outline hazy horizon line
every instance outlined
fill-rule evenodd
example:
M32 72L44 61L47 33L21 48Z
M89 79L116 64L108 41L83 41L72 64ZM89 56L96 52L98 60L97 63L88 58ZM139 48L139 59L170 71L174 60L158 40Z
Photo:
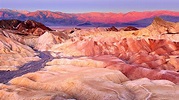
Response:
M112 12L108 11L93 11L79 12L67 12L56 10L41 9L33 10L19 9L14 9L4 8L0 8L0 10L5 10L18 11L25 11L30 12L43 11L57 12L66 13L76 14L80 13L78 14L83 13L121 13L125 14L131 12L148 12L161 11L166 11L179 12L179 11L175 10L169 10L165 9L157 10L159 9L155 10L147 10L139 11L135 10L131 11L133 10L126 12L121 12L123 11L119 12L121 11L117 12L114 12L110 11Z

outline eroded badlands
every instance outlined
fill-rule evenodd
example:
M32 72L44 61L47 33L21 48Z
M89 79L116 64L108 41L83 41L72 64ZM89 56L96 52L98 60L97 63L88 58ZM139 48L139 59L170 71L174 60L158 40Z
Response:
M27 35L17 34L22 31L16 30L11 30L4 28L0 30L0 70L1 79L3 77L7 78L9 73L16 70L18 74L27 67L27 71L22 75L16 75L8 80L8 82L1 82L0 87L0 99L4 100L63 100L68 99L87 100L163 100L161 99L170 100L177 100L179 96L179 23L168 22L156 17L152 24L145 28L132 30L117 29L117 31L109 30L103 28L83 29L76 29L49 31L41 29L45 32L40 31L40 36L36 35L32 33ZM33 67L36 67L41 66L38 70L33 71ZM27 66L22 66L27 63Z

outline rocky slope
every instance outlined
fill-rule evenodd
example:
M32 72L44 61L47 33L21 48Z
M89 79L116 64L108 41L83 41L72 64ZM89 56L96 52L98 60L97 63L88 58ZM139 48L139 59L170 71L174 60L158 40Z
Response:
M170 22L166 21L158 17L156 17L152 23L152 24L145 28L134 33L134 34L138 35L139 33L140 37L142 35L148 36L152 36L156 35L159 36L167 34L178 34L179 30L179 23L177 22L178 23Z
M179 97L179 55L179 41L178 34L179 36L178 23L176 23L165 21L159 18L156 18L150 26L138 30L131 27L119 29L115 28L116 31L101 28L87 29L71 29L62 31L58 30L54 31L46 31L43 35L37 36L22 36L18 34L11 34L16 31L8 30L1 30L2 37L2 47L7 49L2 50L4 54L3 59L9 54L12 55L10 52L21 54L12 44L16 44L20 49L24 50L23 53L27 52L32 55L25 54L28 57L34 56L35 54L34 48L39 52L46 52L46 55L38 55L42 59L39 61L29 63L27 67L26 73L16 76L7 82L0 84L0 99L3 100L25 100L62 100L75 99L79 100L83 99L96 100L116 100L120 99L129 100L145 100L143 99L158 100L164 99L171 100L177 100ZM17 72L25 71L26 69L19 69ZM18 56L13 55L14 58L22 58ZM33 66L39 69L32 70ZM0 72L1 76L4 72Z
M3 70L18 70L19 67L28 62L32 61L36 61L40 59L37 55L34 50L29 47L18 42L10 38L5 37L1 30L0 31L0 68L1 72Z

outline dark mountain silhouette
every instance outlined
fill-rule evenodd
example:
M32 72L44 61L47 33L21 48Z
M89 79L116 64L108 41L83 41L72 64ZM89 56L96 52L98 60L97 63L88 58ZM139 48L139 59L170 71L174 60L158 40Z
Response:
M37 36L41 35L46 31L52 31L52 29L51 29L48 27L47 27L41 23L31 20L22 21L14 19L10 19L12 20L0 20L0 28L3 29L16 30L21 32L17 34L24 35L37 35Z
M78 24L77 26L91 26L93 25L89 22L85 22L85 23Z

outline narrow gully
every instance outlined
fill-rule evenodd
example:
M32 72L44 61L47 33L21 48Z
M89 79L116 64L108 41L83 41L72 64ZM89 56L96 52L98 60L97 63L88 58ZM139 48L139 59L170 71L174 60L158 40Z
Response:
M52 57L48 51L42 51L44 52L36 51L39 53L39 57L42 58L38 61L33 61L25 64L20 67L19 70L11 71L0 71L0 83L4 83L4 84L8 83L8 81L16 77L18 77L28 73L39 71L40 69L44 68L45 64L49 61L52 60Z

